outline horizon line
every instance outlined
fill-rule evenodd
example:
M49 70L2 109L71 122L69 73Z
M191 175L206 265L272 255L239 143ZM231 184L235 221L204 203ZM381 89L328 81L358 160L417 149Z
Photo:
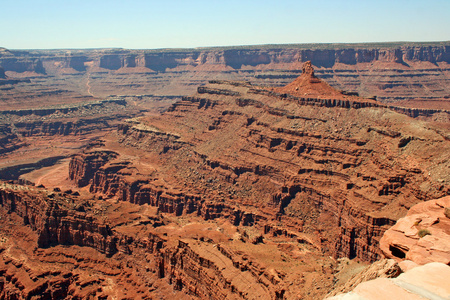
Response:
M373 42L330 42L308 43L285 43L253 44L210 46L188 47L179 47L145 48L108 47L104 47L68 48L63 47L61 48L9 48L0 46L0 49L4 49L8 51L44 51L73 50L77 51L88 50L142 50L165 51L176 50L174 51L187 50L198 50L221 49L246 48L254 48L287 47L291 46L296 48L310 46L348 46L380 45L387 44L390 46L398 45L399 46L410 44L450 44L450 40L443 40L441 41L395 41Z

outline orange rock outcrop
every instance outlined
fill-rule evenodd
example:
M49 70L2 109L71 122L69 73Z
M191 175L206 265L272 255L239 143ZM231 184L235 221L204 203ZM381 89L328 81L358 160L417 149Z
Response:
M408 212L406 216L398 220L397 223L386 232L380 242L380 248L386 257L395 259L399 261L408 260L420 265L432 262L439 262L450 265L450 195L442 198L428 201L420 203L412 207Z

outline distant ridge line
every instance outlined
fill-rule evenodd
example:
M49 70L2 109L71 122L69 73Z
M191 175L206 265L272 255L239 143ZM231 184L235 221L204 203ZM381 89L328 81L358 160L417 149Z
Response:
M450 46L450 40L448 41L428 41L424 42L412 41L376 42L358 43L298 43L276 44L235 45L225 46L211 46L184 48L131 48L117 47L95 48L61 48L39 49L11 49L0 46L0 50L19 51L99 51L132 51L134 50L156 52L174 52L193 51L197 50L201 51L208 50L233 50L256 49L303 49L320 50L345 49L349 48L358 49L387 48L389 49L401 47L412 47L435 46Z

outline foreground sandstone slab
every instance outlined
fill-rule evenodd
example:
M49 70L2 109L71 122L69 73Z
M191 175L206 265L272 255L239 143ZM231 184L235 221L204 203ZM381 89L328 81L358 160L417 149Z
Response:
M396 278L390 279L384 278L380 278L359 284L352 292L331 297L325 299L330 300L362 300L395 299L450 299L450 286L447 279L450 278L450 266L441 263L433 262L410 270Z

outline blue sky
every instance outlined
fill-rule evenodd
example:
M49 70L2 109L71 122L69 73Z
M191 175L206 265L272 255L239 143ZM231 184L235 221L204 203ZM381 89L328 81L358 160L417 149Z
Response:
M0 0L0 46L12 49L93 48L118 47L136 49L205 47L210 46L298 43L339 43L405 41L450 41L450 0L380 0L376 1L358 0L312 0L308 1L230 0L153 1L135 0L122 1L114 0Z

